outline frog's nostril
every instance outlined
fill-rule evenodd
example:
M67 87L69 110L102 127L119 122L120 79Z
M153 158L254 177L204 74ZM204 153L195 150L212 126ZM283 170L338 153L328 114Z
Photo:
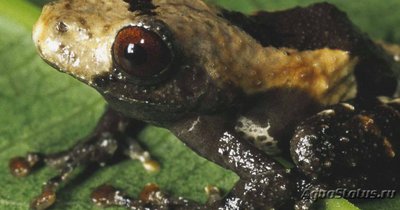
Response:
M63 21L59 21L58 23L57 21L55 28L58 32L63 33L67 32L68 31L68 27Z

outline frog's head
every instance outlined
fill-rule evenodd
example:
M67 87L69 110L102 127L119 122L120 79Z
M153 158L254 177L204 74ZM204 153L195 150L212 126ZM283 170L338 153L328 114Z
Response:
M236 52L224 53L224 46L232 41L232 34L241 33L239 29L231 26L226 20L220 18L216 9L199 0L152 0L133 1L128 2L123 0L62 0L45 5L41 16L34 28L33 37L35 43L42 58L51 65L62 72L67 73L97 89L114 108L136 118L152 121L156 118L175 116L179 113L215 111L222 104L231 103L235 91L219 84L223 77L223 72L230 68L231 62L235 61ZM231 48L236 47L239 52L239 47L234 44L230 44Z

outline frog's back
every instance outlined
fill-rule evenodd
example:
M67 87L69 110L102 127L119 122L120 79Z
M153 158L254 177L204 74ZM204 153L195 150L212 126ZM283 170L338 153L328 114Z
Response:
M239 13L230 12L206 5L201 1L182 1L181 7L160 7L156 16L160 18L170 26L176 37L182 50L188 55L198 61L197 66L203 68L217 85L221 88L237 87L247 94L252 95L279 89L292 89L296 92L303 92L322 104L334 104L358 96L393 95L397 85L396 73L397 69L393 63L393 59L354 26L343 12L328 3L317 4L304 8L297 8L285 11L275 12L262 12L254 16L246 16Z
M242 16L240 20L232 18L231 14L239 13L230 13L205 4L201 1L180 1L172 3L165 1L160 1L160 6L155 11L155 17L165 21L172 31L180 49L184 52L183 54L191 58L196 62L192 66L204 69L215 83L221 88L237 87L247 94L251 95L265 92L274 89L298 89L308 93L313 97L325 104L335 103L340 99L355 97L355 80L352 72L357 61L357 57L351 56L347 50L328 49L328 46L310 50L299 49L289 46L265 45L265 37L257 37L249 28L258 26L252 17ZM261 33L274 30L274 28L261 29ZM271 20L260 20L260 22L267 22ZM332 96L329 92L336 92ZM347 81L339 84L343 80ZM337 88L332 91L332 87ZM153 1L157 5L157 1Z
M357 96L368 97L380 95L392 96L396 89L398 79L400 72L398 65L394 63L396 56L392 53L387 53L378 46L363 33L350 21L345 13L328 3L318 3L305 8L299 7L289 10L274 12L260 12L252 16L246 16L236 12L222 11L224 17L244 30L266 48L271 47L279 49L291 49L300 54L289 62L295 62L299 58L304 61L302 66L308 70L298 71L292 67L292 71L297 72L300 86L304 83L322 83L327 86L312 85L306 92L320 91L320 98L329 104ZM306 58L310 58L309 63ZM308 78L312 75L313 79Z

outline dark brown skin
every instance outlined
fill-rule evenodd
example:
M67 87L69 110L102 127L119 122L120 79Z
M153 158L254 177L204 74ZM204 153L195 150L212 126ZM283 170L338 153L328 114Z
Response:
M256 92L248 90L234 82L218 81L205 66L193 65L196 61L182 43L177 43L178 38L162 20L144 22L150 29L144 29L136 26L120 28L119 35L131 30L133 35L125 36L120 44L117 34L113 47L113 72L95 75L88 83L99 91L109 103L109 107L91 135L68 151L48 155L33 153L24 158L18 157L10 161L10 169L15 176L25 176L32 170L43 164L60 169L60 174L47 182L42 193L32 203L32 209L46 209L54 203L59 184L66 181L69 175L77 166L92 163L102 163L120 158L122 154L142 161L146 168L156 171L159 167L134 139L140 130L148 123L167 128L196 153L225 168L233 171L241 178L225 197L219 199L218 190L211 191L209 204L201 204L183 199L172 198L165 194L154 184L146 186L137 200L110 186L104 184L92 193L92 200L99 206L123 206L130 209L258 209L278 208L285 209L311 209L315 199L299 197L304 189L334 189L338 187L373 189L399 188L398 181L400 173L395 166L400 161L394 154L399 152L400 105L399 100L377 100L377 96L393 97L396 93L399 71L394 61L383 49L376 45L350 22L345 14L330 4L322 3L303 8L299 8L278 12L261 12L253 16L246 16L239 13L221 10L215 18L219 21L233 25L265 47L271 46L313 51L324 48L345 50L359 59L354 68L356 98L348 103L354 104L354 111L351 105L335 105L320 113L326 105L325 99L317 97L305 89L283 86ZM289 171L245 138L235 127L242 117L270 129L260 139L272 136L278 143L282 156L292 159L297 166ZM157 17L160 6L153 1L129 1L129 11L141 17ZM44 59L58 69L62 69L82 80L80 69L68 71L67 67L47 58L43 47L38 46ZM330 103L340 91L333 88L325 94ZM151 63L140 62L149 56L155 58ZM147 37L144 43L139 42L142 37ZM145 71L147 66L151 67L150 72ZM339 158L334 155L347 154ZM69 33L67 28L61 34ZM337 140L347 138L342 143ZM346 80L338 83L347 84ZM142 58L139 62L135 56Z
M400 110L397 103L377 100L372 100L367 103L355 102L353 106L346 103L336 105L308 119L300 124L297 128L294 137L291 142L291 151L293 159L300 170L313 179L318 180L329 185L333 188L340 188L355 189L359 188L366 189L370 188L377 189L398 189L397 185L400 172L397 166L399 161L397 154L399 151L399 143L400 131L397 129L400 124ZM301 151L305 145L307 145L307 150Z

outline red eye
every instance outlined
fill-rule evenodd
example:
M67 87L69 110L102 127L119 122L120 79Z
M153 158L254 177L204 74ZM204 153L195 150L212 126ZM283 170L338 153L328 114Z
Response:
M140 27L135 26L131 26L122 29L117 35L113 47L113 53L114 59L118 66L118 67L131 76L142 78L148 78L156 76L166 70L172 59L172 55L170 49L158 34Z

